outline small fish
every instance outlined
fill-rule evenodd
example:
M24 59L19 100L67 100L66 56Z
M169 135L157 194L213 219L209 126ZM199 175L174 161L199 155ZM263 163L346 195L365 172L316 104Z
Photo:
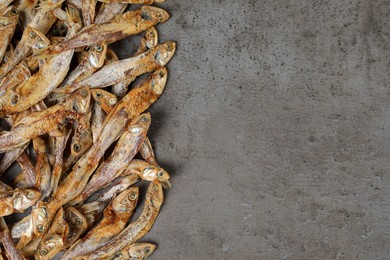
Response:
M104 211L102 220L81 239L76 242L66 253L63 257L62 260L71 259L81 254L84 255L92 252L105 244L124 229L128 221L133 214L138 201L139 192L138 187L131 187L118 195Z
M156 247L156 245L151 243L135 243L127 246L120 251L117 252L108 258L110 260L140 260L145 259L149 256L155 251Z
M115 254L116 252L121 251L128 245L133 243L147 234L152 227L159 213L161 207L164 200L163 191L161 184L158 180L154 180L149 186L146 195L145 205L143 210L139 218L131 223L120 233L114 238L110 240L110 242L91 253L82 255L88 260L99 259L106 259L111 256Z
M0 216L6 216L14 213L15 212L22 212L26 209L32 206L39 199L41 195L39 191L32 189L17 189L10 191L4 191L0 192Z

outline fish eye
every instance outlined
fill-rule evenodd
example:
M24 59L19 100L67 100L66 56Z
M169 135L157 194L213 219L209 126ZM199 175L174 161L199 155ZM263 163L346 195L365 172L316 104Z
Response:
M30 31L29 34L29 35L31 38L35 38L36 37L36 33L34 31Z
M28 192L26 195L27 199L30 199L31 200L35 198L36 197L34 192Z
M82 224L83 223L81 219L80 218L76 218L75 220L75 224L78 226Z
M103 50L103 46L101 45L96 45L95 49L97 52L101 52Z
M46 249L42 249L39 251L40 255L44 256L48 254L48 250Z
M143 122L148 122L149 121L147 117L146 116L142 116L140 121Z
M141 13L141 18L144 20L151 20L151 16L148 14L150 13L144 12Z
M110 259L116 259L122 257L122 253L117 253L113 256L114 257Z
M85 89L81 89L80 91L80 95L84 98L86 98L88 95L88 91Z
M157 14L157 17L161 19L165 16L164 15L163 12L159 11Z
M13 95L11 98L11 104L14 105L18 103L18 97L19 99L18 95Z
M133 193L132 192L129 196L130 201L131 200L135 200L137 198L137 194Z
M73 145L73 149L75 152L79 152L81 149L80 145L76 143L76 144Z
M18 13L17 9L12 9L11 12L11 14L15 16L15 15L19 14Z
M115 105L117 102L117 100L112 98L113 99L109 99L109 101L108 101L111 106Z
M40 233L42 233L44 230L44 226L42 225L38 225L37 227L37 231Z
M97 92L96 95L96 97L100 99L101 97L102 99L103 95L101 92Z
M147 254L150 252L150 248L149 247L145 247L144 249L144 253Z
M161 170L159 173L158 171L158 176L161 177L165 176L164 175L164 174Z

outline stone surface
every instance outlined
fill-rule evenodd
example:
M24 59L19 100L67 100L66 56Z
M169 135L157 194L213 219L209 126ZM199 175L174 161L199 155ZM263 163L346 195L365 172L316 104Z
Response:
M158 27L161 41L174 40L179 44L176 55L169 65L170 78L165 93L151 109L153 123L150 137L160 164L171 172L173 188L167 192L166 202L153 229L142 241L152 241L159 245L153 259L390 259L390 179L389 175L390 133L390 6L388 1L273 1L269 0L193 1L167 0L162 6L172 14L172 19ZM136 40L130 40L130 46L120 54L127 57L136 47ZM128 42L121 42L119 46L127 46Z

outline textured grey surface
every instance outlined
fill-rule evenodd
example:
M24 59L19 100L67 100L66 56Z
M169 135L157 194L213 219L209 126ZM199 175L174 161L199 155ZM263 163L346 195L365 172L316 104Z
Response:
M177 54L169 65L170 79L165 93L151 110L153 119L151 138L160 164L171 172L173 188L167 194L166 202L153 229L143 240L159 243L153 259L390 259L390 180L389 176L390 92L390 5L389 1L254 1L243 0L237 1L185 1L167 0L163 5L172 15L172 19L158 27L162 41L173 40L178 42Z

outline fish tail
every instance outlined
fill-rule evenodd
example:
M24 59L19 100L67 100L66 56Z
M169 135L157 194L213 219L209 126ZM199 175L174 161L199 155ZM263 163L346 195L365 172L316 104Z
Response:
M69 26L75 25L76 24L81 25L81 17L79 11L75 8L71 6L68 6L66 9L67 22Z

